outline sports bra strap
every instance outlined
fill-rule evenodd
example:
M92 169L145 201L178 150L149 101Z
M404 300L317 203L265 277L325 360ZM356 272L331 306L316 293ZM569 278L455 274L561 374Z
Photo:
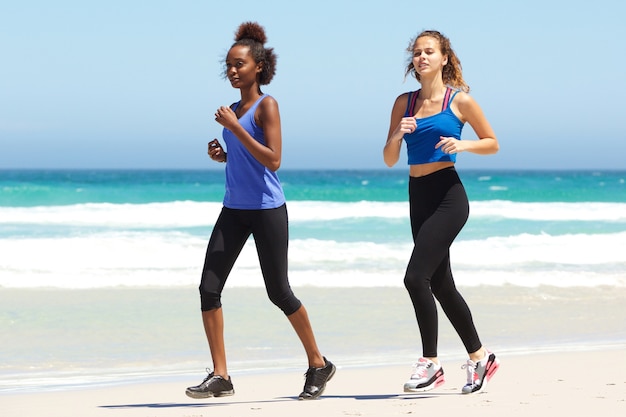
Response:
M407 108L406 112L405 117L412 117L414 114L414 110L415 104L421 90L421 89L413 92L409 92ZM459 92L447 86L442 105L442 112L448 108L450 103L455 96Z
M405 117L412 117L414 114L414 109L416 101L421 90L418 90L414 92L409 92L407 108L406 112Z
M449 104L451 91L452 91L450 87L447 87L444 97L442 105L442 112L445 111Z

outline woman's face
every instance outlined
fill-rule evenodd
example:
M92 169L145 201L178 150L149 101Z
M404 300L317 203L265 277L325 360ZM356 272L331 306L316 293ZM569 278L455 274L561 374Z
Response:
M438 74L442 72L443 66L447 65L447 56L442 54L438 40L429 36L424 36L417 39L414 44L412 61L416 72L422 77L434 74Z
M234 45L229 51L226 58L226 75L234 88L240 88L245 87L257 82L257 75L261 70L261 65L256 63L250 53L250 49L248 46L240 45Z

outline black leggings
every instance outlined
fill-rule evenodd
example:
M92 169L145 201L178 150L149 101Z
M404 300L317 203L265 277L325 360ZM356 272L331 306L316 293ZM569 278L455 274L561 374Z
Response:
M467 220L469 213L469 204L465 190L455 169L450 167L423 177L410 177L409 184L410 216L414 247L406 272L404 283L409 293L415 312L421 335L424 357L437 357L438 329L438 316L434 297L438 300L444 312L460 337L468 353L476 352L482 346L473 322L471 313L465 301L455 286L450 265L449 248Z
M221 293L234 264L249 236L253 235L268 296L273 303L283 311L285 315L291 315L300 308L301 303L295 296L288 282L287 265L288 233L288 219L286 205L273 209L251 210L237 210L224 207L221 212L215 225L208 244L200 286L201 310L207 311L221 307Z

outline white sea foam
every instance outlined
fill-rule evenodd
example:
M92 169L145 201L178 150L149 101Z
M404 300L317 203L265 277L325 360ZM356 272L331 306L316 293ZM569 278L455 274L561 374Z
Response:
M198 285L206 244L205 239L181 232L150 232L97 233L83 236L44 238L13 238L0 240L0 287L32 287L91 288L123 286L173 286ZM626 232L601 235L584 234L560 236L522 234L508 237L461 241L454 244L451 250L454 271L461 285L548 285L565 286L610 285L626 286L626 261L622 252L626 244ZM293 239L290 243L290 277L293 285L342 286L402 286L402 277L413 246L409 243L342 242L312 239ZM238 260L229 283L236 286L263 286L253 241L249 241Z
M164 228L205 226L215 220L221 208L221 203L205 202L177 201L178 202L139 204L83 204L63 206L51 206L26 208L20 207L0 207L0 225L22 224L61 225L137 228ZM496 200L471 202L471 215L474 219L483 217L527 220L566 221L583 221L626 222L626 203L522 203ZM408 202L378 202L366 201L346 203L328 202L310 202L297 201L288 203L290 221L322 221L361 218L408 218Z
M90 204L24 208L0 207L0 287L44 287L81 288L197 285L202 265L209 231L221 208L221 203L180 201L168 203L136 204ZM626 286L626 257L622 254L626 243L626 231L610 225L626 222L626 203L516 203L505 201L472 202L471 219L504 219L506 224L499 223L485 238L468 232L451 247L454 272L461 285L549 285L564 286L607 285ZM350 286L402 285L404 270L412 249L408 227L408 203L367 202L341 203L295 201L288 204L293 238L290 242L290 278L293 285ZM250 240L238 260L228 285L263 286L254 244ZM519 220L550 222L588 222L584 233L571 233L578 225L567 227L559 235L540 232L521 233ZM188 228L203 227L206 231L192 233ZM306 238L307 233L318 233L312 238Z
M532 220L567 221L597 221L626 222L626 203L620 203L583 202L571 203L560 202L544 203L525 203L494 200L496 201L481 201L471 202L471 216Z

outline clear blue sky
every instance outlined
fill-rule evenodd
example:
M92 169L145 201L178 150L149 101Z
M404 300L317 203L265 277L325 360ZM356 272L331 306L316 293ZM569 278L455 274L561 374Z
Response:
M268 44L279 54L276 78L263 90L277 98L282 114L284 147L282 168L383 169L382 152L393 102L399 93L418 88L415 79L403 79L408 41L422 29L437 29L449 36L463 66L465 77L501 141L501 152L494 156L459 155L458 164L462 168L593 169L626 169L626 107L622 104L626 95L626 6L620 1L528 0L522 2L450 0L446 2L386 1L261 1L67 0L47 1L19 0L0 3L0 168L219 168L206 157L206 142L221 135L221 127L212 119L216 107L237 101L240 95L221 76L222 62L238 25L245 20L257 21L267 28ZM466 125L463 138L475 138L472 129ZM407 169L404 157L399 169Z

